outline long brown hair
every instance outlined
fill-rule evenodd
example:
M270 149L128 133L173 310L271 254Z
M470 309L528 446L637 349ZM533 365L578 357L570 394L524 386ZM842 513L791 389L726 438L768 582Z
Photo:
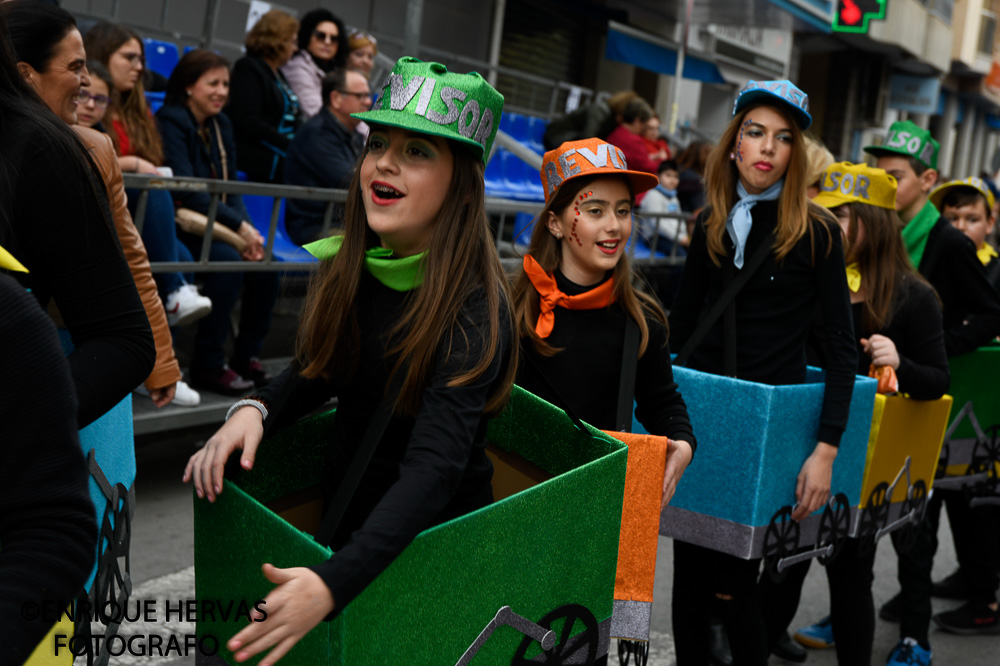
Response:
M122 92L112 86L109 112L122 122L127 132L132 153L149 161L155 165L162 165L164 157L161 139L146 102L142 75L140 75L131 91ZM119 24L102 22L90 29L84 37L84 43L87 57L98 61L110 70L109 63L111 56L128 41L136 39L144 60L144 45L140 36L133 30ZM118 153L122 153L116 132L108 132Z
M814 223L824 220L833 225L831 213L807 199L807 159L803 132L782 105L768 106L785 117L793 138L789 163L784 177L785 181L778 202L775 257L779 262L789 253L802 237L808 233L814 249ZM721 265L721 259L725 254L723 238L727 216L737 201L738 168L730 156L736 143L737 136L748 113L761 105L745 108L731 120L719 142L708 156L705 178L708 202L711 209L705 223L709 256L717 266ZM829 235L831 226L821 225Z
M903 281L907 279L915 280L930 286L922 276L914 269L901 237L902 224L895 210L854 202L847 204L850 214L845 246L845 256L848 263L857 262L864 289L863 296L862 323L867 330L878 331L888 325L902 296ZM859 229L863 225L863 239L858 243Z
M561 240L555 238L548 229L546 223L550 213L560 217L579 192L600 178L612 178L621 176L596 175L574 178L569 185L560 187L536 219L529 246L528 252L547 273L551 274L559 267L561 258ZM646 316L656 317L666 328L667 323L665 314L656 299L634 286L633 282L637 281L627 254L623 254L613 270L615 300L638 325L640 332L639 357L644 354L648 344L649 333ZM536 334L535 328L540 312L540 297L525 272L521 270L515 281L513 289L513 307L519 338L529 338L538 353L544 356L551 356L562 350L554 347ZM634 205L634 193L628 179L622 178L628 187Z
M404 373L396 412L413 416L419 411L422 393L432 373L438 348L444 344L450 354L455 341L451 339L459 319L469 295L482 291L487 307L488 335L484 338L481 353L474 368L449 380L449 386L464 386L480 378L501 351L502 328L506 327L511 345L506 364L500 371L501 386L487 399L486 410L489 414L500 410L510 393L517 366L517 350L508 283L491 234L485 209L484 170L482 162L458 143L447 142L455 160L448 196L433 227L425 261L422 286L413 292L400 319L387 334L387 356L396 358L389 382L400 372ZM356 303L366 249L380 245L380 240L367 223L360 184L360 168L355 169L345 205L344 241L335 260L322 262L311 284L297 339L296 356L307 378L335 376L347 380L357 371L357 351L361 343Z

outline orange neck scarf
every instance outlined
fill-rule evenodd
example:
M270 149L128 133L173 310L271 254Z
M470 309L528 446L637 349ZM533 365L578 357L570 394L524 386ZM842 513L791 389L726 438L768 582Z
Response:
M543 339L550 335L554 327L554 310L556 306L574 310L598 309L606 307L614 302L613 285L613 278L582 294L571 296L560 291L553 276L547 274L532 256L525 254L523 262L524 271L540 296L540 313L535 329L536 334Z

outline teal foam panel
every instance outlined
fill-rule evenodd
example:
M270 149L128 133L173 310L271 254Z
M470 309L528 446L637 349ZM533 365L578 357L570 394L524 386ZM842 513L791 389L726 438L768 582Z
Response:
M806 384L773 386L675 367L674 376L687 405L698 446L694 459L678 485L670 506L748 526L765 526L782 506L795 504L796 479L803 463L815 448L824 388L822 370L808 368ZM834 466L831 493L845 493L852 507L859 503L877 380L858 376L855 382L848 422ZM636 432L646 432L635 420Z

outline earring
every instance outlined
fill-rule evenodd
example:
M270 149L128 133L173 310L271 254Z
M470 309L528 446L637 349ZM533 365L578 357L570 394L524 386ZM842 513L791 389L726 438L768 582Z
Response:
M731 152L729 156L730 161L731 160L735 160L735 153L733 152Z
M561 233L557 233L553 235L555 235L555 238L560 239L562 238L562 234Z
M192 93L191 90L187 90L186 93L189 96L191 96Z

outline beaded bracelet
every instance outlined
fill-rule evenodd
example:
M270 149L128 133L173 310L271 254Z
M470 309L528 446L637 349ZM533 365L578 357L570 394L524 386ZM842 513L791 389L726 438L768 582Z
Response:
M258 400L248 398L244 398L234 403L229 409L224 420L228 422L234 413L241 408L247 406L251 406L257 409L261 413L263 420L266 420L268 416L268 411L264 403Z

